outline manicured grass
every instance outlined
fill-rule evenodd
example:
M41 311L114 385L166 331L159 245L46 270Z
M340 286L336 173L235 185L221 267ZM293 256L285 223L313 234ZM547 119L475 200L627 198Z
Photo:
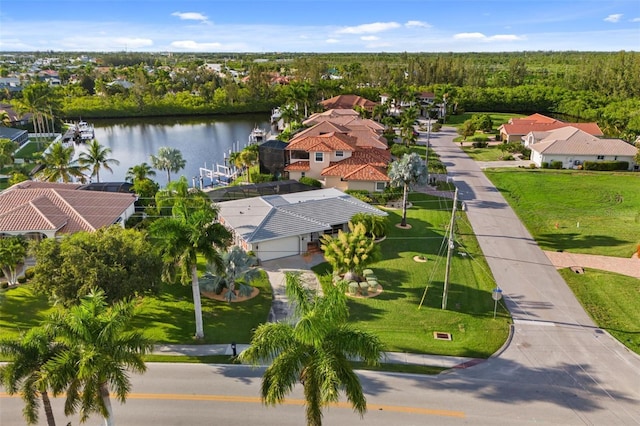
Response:
M411 194L410 199L414 206L408 210L407 222L413 227L409 230L395 227L401 221L401 211L387 210L390 217L387 238L381 244L383 259L371 266L384 290L376 298L349 298L350 316L354 325L379 336L385 345L385 350L392 351L478 357L487 357L499 349L508 336L509 314L501 307L493 320L493 302L490 291L496 286L463 212L459 213L456 230L456 247L452 261L447 311L441 309L446 259L446 250L441 250L446 228L450 219L451 201L422 194ZM323 280L328 280L329 267L325 262L314 269ZM437 331L452 333L452 341L435 340L432 334ZM425 264L412 260L415 255L424 255L429 259ZM418 308L426 289L426 296L422 309ZM459 253L464 251L470 255L462 257Z
M565 170L494 169L485 171L487 176L501 192L543 250L563 250L578 253L596 254L628 258L637 250L640 234L640 173L608 172L592 172Z
M492 112L488 113L484 112L467 112L457 115L453 115L447 116L447 121L445 125L457 127L464 123L467 120L471 119L473 115L485 114L489 114L492 120L493 128L496 129L502 125L506 123L512 118L525 117L525 115L512 113L496 113Z
M191 287L179 285L163 285L158 296L149 296L139 299L138 304L139 311L131 326L144 330L146 335L157 343L205 344L239 342L249 344L252 330L267 320L272 298L270 285L264 272L262 277L251 284L261 291L255 298L239 303L229 303L225 301L218 301L202 297L202 306L205 338L197 341L192 338L195 333L195 322ZM4 301L0 306L0 327L3 337L16 337L20 332L39 325L53 309L45 296L33 294L30 286L27 284L7 290Z
M484 148L474 148L471 146L464 146L463 151L471 158L475 161L501 161L503 156L508 155L509 153L501 151L498 146L491 146Z
M599 326L608 332L630 349L640 355L640 280L635 278L598 270L586 269L584 274L577 274L568 269L561 269L561 274L587 312Z
M254 298L240 303L231 303L209 299L202 296L202 308L205 338L201 340L194 340L195 328L195 319L193 309L193 300L190 286L174 285L164 285L159 296L153 297L146 297L140 301L140 311L133 323L135 327L143 328L147 336L158 343L207 344L228 343L233 342L249 344L252 330L267 320L271 304L271 287L264 272L262 278L254 281L252 285L260 290L260 294Z
M30 141L25 145L20 148L15 154L15 158L18 158L30 160L33 159L33 154L39 151L43 151L52 141L44 141L40 143L34 141Z

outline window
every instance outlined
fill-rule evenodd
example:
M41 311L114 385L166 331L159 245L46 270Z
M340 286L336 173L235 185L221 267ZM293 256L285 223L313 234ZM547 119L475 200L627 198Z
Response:
M315 162L323 162L324 160L324 156L322 152L316 152L315 155Z
M604 160L605 158L605 156L603 155L598 155L597 158L599 160Z
M378 192L383 192L386 187L386 182L376 182L375 185L375 191Z
M301 172L301 177L305 177L306 175L306 173L305 172Z
M336 151L335 154L336 157L342 157L344 156L344 152L342 151Z

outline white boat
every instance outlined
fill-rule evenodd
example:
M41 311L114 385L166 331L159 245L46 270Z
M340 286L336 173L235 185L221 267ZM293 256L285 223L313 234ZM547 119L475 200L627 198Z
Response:
M260 144L266 141L267 133L266 131L256 126L251 132L249 136L249 144Z
M72 140L77 143L86 142L95 139L95 133L93 125L92 125L85 121L80 121L76 123L67 123L68 129L65 134L64 139L65 141Z

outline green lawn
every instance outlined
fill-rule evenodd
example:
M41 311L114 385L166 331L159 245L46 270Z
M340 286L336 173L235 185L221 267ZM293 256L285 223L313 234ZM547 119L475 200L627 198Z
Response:
M229 343L233 341L240 343L249 343L252 330L267 320L272 298L271 289L265 273L262 278L251 283L261 291L258 296L248 301L237 303L229 303L225 301L218 301L202 297L202 304L205 339L198 341L193 340L195 325L191 287L179 285L163 285L158 296L139 298L139 312L133 323L133 327L138 327L145 330L146 335L158 343L181 343L192 344ZM11 337L40 324L52 309L45 296L34 295L28 284L7 290L4 301L0 306L0 327L3 337Z
M510 153L501 151L498 146L491 146L484 148L474 148L471 146L465 145L462 150L471 158L475 161L501 161L503 156L508 155Z
M630 349L640 355L640 280L634 278L598 270L586 269L584 274L577 274L568 269L561 269L561 274L587 312L599 326L608 332Z
M564 250L572 252L613 256L628 258L636 251L640 236L640 173L591 172L566 170L495 169L484 171L487 176L501 192L543 250Z
M401 211L389 210L390 220L387 239L381 243L383 259L371 266L385 291L373 299L350 299L350 312L354 325L379 336L386 346L386 350L394 351L477 357L487 357L496 351L506 340L510 318L507 312L500 307L497 318L493 319L493 303L491 292L495 283L463 213L459 213L456 242L465 246L456 248L451 267L450 288L448 299L448 310L441 309L446 257L446 251L440 250L445 230L450 218L451 201L420 194L412 194L410 200L414 205L408 212L407 221L413 228L405 231L394 226L401 220ZM452 333L452 341L434 340L433 335L435 331ZM324 279L328 279L329 266L325 263L313 269ZM413 260L414 255L424 255L429 259L425 264ZM418 309L426 289L427 293L423 307ZM460 255L460 250L470 254L464 257Z
M467 120L471 119L473 115L484 114L489 114L492 120L493 124L493 128L496 129L497 134L497 128L506 123L512 118L516 118L525 117L525 115L512 113L478 112L466 112L458 115L453 115L447 116L447 121L445 125L457 127L459 126Z

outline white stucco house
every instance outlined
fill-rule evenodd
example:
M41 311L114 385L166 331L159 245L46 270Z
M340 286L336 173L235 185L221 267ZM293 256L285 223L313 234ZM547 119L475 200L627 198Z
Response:
M253 251L258 258L263 261L301 254L313 247L318 247L320 236L324 234L334 234L341 230L347 230L347 223L355 213L369 213L387 217L386 213L335 188L316 190L280 195L270 195L218 203L219 212L218 217L220 222L233 232L235 244L248 251Z
M550 163L556 161L561 161L564 169L573 169L578 168L586 161L620 161L629 163L629 170L633 170L635 166L634 157L637 152L637 148L621 139L609 139L599 138L574 127L565 127L547 132L530 132L525 138L525 143L531 151L531 159L539 168L544 163Z

